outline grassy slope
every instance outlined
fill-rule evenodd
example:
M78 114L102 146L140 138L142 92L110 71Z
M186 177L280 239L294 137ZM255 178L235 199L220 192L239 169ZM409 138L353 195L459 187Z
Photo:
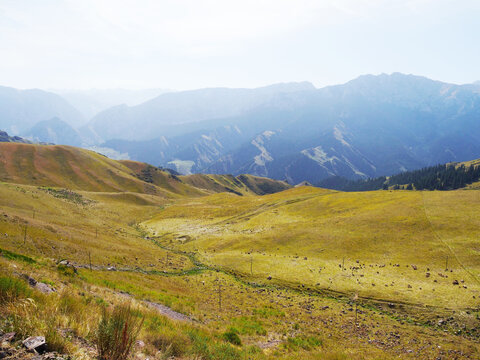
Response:
M480 193L476 191L431 192L383 191L356 193L345 193L307 187L302 187L258 198L239 198L224 193L195 200L184 200L166 209L145 224L164 239L179 238L181 233L191 240L184 245L178 244L182 249L198 250L205 261L246 274L250 274L250 267L253 262L253 276L263 280L272 275L274 281L305 285L313 288L334 290L349 294L358 292L361 296L457 308L478 307L480 264L477 259L480 233L480 218L476 215L480 210ZM454 272L444 272L447 255L449 259L448 268ZM465 281L459 286L451 285L454 279ZM345 260L346 271L339 265Z
M63 187L77 190L114 192L119 191L144 192L150 193L165 192L143 182L132 175L130 170L119 162L108 158L94 152L69 146L53 146L7 143L1 143L0 148L1 159L0 166L0 180L7 182L30 185Z
M53 166L63 166L74 186L84 187L82 168L68 169L93 157L91 167L97 166L96 153L67 147L43 147L40 152L48 151L70 160L43 164L39 155L13 155L4 150L0 172L10 182L32 182L35 186L0 183L0 248L37 259L35 264L0 256L0 276L24 273L63 289L59 297L52 295L47 301L52 309L63 308L65 294L75 296L70 302L79 302L68 314L52 312L58 327L72 327L80 336L89 337L101 310L88 302L100 297L113 304L125 299L117 291L127 291L139 301L145 299L157 301L199 319L199 325L171 326L168 321L148 320L142 336L153 355L160 344L179 343L184 358L202 357L198 349L222 342L221 333L232 327L238 330L244 344L267 347L264 352L222 358L346 359L445 358L479 357L478 337L469 330L478 327L479 265L477 259L478 252L480 193L476 190L443 192L382 191L365 193L344 193L308 187L296 188L266 196L237 196L227 192L200 197L186 184L173 183L165 194L185 194L190 196L155 196L133 188L126 193L110 187L96 187L74 193L54 192L36 187L43 181L68 181ZM165 247L197 252L197 258L210 265L234 272L235 276L212 270L181 272L196 266L186 254L167 250L146 238L138 222L142 222L159 236L155 239ZM388 300L392 306L360 306L358 326L354 326L352 303L333 292L318 296L318 289L330 289L350 296L357 291L361 296ZM66 258L78 264L88 264L90 252L93 271L81 267L77 276L67 276L58 271L54 262ZM126 173L129 184L144 183L131 174L134 167L106 159L108 169ZM191 331L203 331L210 337L207 344L189 344ZM37 313L45 317L40 323L52 321L39 299ZM299 346L310 336L323 345ZM398 301L420 304L417 308L403 307ZM12 165L14 159L25 162L26 168ZM232 183L231 177L215 177L220 182ZM219 282L222 289L222 305L220 309L218 298ZM33 335L44 334L44 325L38 326ZM129 271L105 271L111 265ZM438 319L450 318L440 328L436 326ZM444 270L447 255L452 273ZM125 186L116 176L108 181ZM453 279L464 280L458 287L451 284ZM175 179L155 174L167 182ZM277 340L285 344L269 348ZM428 326L413 323L429 320ZM94 169L96 174L103 174L104 169ZM339 268L344 258L346 270ZM87 316L83 317L78 309L82 308ZM3 325L0 308L0 332ZM431 275L426 278L427 266ZM426 304L439 306L430 309ZM454 308L454 313L443 308Z
M146 174L148 177L151 184L174 193L186 196L197 196L206 195L206 192L183 182L177 177L173 176L169 173L161 170L145 163L127 160L123 160L119 162L127 167L137 176L146 180ZM142 171L147 172L142 174Z
M54 197L49 193L36 187L7 184L0 184L0 248L31 256L41 256L57 259L73 259L80 264L89 264L89 252L93 264L105 266L112 265L119 267L127 265L152 270L180 268L186 266L184 257L171 257L172 265L165 266L165 251L138 237L138 232L135 228L136 222L157 212L159 207L165 205L165 200L151 195L132 193L113 193L81 192L84 205L67 199ZM25 226L27 230L26 240L24 245L24 236Z
M302 238L302 247L296 247L292 237L297 235L303 217L297 211L309 210L302 226L310 231L305 224L319 217L318 203L322 198L326 205L341 193L312 188L298 188L268 196L238 196L226 193L202 197L170 200L140 193L121 193L77 192L83 197L59 198L44 190L24 185L0 184L0 248L32 257L38 261L35 265L0 257L0 275L13 271L27 274L62 289L59 298L52 294L48 301L49 307L63 309L66 300L77 305L50 317L39 299L37 313L50 322L53 317L60 327L73 328L80 336L89 337L101 310L89 302L92 298L118 303L124 299L117 291L127 291L139 301L145 299L156 301L188 314L199 320L199 325L170 325L169 320L154 321L149 314L142 336L153 355L159 343L165 344L176 343L185 358L199 358L199 349L222 341L221 333L233 327L238 331L244 344L241 351L247 351L247 345L259 345L268 349L245 357L229 355L228 359L315 359L319 358L342 359L369 359L410 358L414 354L419 358L435 358L451 350L462 351L472 357L478 356L478 345L466 338L397 320L368 307L360 307L358 328L353 325L354 313L349 302L283 288L259 287L239 280L222 272L209 270L169 276L162 275L162 271L173 272L194 266L186 255L162 249L144 237L135 223L160 213L167 231L174 231L160 239L170 248L176 244L177 235L191 233L194 239L201 232L202 237L185 245L206 246L201 258L226 267L238 267L241 272L249 259L241 249L245 244L262 246L266 255L255 254L253 281L263 282L266 272L261 266L271 266L272 252L279 253L288 249L301 255L300 259L285 258L285 271L276 266L279 275L288 270L295 274L303 274L308 281L310 276L296 270L320 259L310 259L312 252L306 236ZM93 272L82 267L76 277L66 276L56 270L55 261L66 258L79 264L88 264L90 251L94 268ZM195 345L193 350L188 350L191 331L202 331L210 336L205 345ZM96 270L95 266L113 264L119 269L126 268L159 271L154 273ZM279 225L284 231L289 223L294 226L284 236L277 230L273 239L263 236ZM392 202L399 202L406 193L392 192ZM222 307L218 308L218 283L222 286ZM320 345L305 345L305 339L311 337ZM25 224L28 230L25 244L22 236ZM44 328L38 328L34 335L44 334ZM276 340L284 344L269 348ZM442 214L431 213L431 221ZM399 276L392 272L389 281ZM259 223L262 216L270 222ZM340 203L349 203L344 199L336 199ZM272 239L277 247L272 249ZM303 260L304 252L309 260Z
M29 185L62 187L77 190L97 192L130 192L150 194L169 198L181 196L186 196L190 197L201 196L214 192L230 191L259 194L284 190L288 185L278 181L250 176L245 176L245 181L241 182L232 177L226 176L211 176L197 175L179 178L147 164L133 161L116 161L94 152L88 150L67 146L51 145L53 146L12 143L0 143L0 180L5 182Z
M229 175L217 175L196 174L192 175L184 176L179 177L186 183L198 188L204 189L213 192L235 192L243 194L252 194L261 195L273 193L285 190L291 187L287 183L266 178L258 177L250 175L240 175L236 177Z

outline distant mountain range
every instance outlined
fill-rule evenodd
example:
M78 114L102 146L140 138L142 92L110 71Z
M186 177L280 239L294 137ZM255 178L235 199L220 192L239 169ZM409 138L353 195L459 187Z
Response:
M151 100L135 106L119 105L98 113L86 125L56 114L30 123L21 127L28 138L87 147L94 146L96 150L121 157L173 168L182 173L230 173L234 175L245 173L289 181L292 185L304 181L315 183L332 176L340 176L350 179L376 177L452 161L463 161L480 157L480 88L478 84L456 85L431 80L424 77L396 73L389 75L364 75L345 84L316 89L311 83L288 83L253 89L236 89L216 88L162 94ZM0 128L8 129L0 117Z
M149 89L139 90L117 89L92 89L90 90L50 90L53 92L61 96L82 113L82 114L86 119L90 119L100 112L106 110L111 107L123 104L130 106L137 105L154 98L161 94L170 91L165 89Z
M86 120L81 113L60 96L46 91L34 89L32 90L19 90L7 87L0 87L0 129L8 132L14 135L19 135L27 131L40 121L48 120L52 118L57 117L68 123L71 127L78 127L84 124Z

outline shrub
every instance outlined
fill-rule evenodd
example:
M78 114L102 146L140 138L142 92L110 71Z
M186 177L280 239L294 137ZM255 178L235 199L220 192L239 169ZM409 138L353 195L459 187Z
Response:
M238 330L237 330L234 328L230 328L228 331L223 334L223 338L228 342L232 344L240 346L242 344L241 341L240 337L238 335Z
M70 266L62 265L64 264L59 264L57 267L57 271L62 275L70 277L72 277L76 275L76 271L74 267Z
M4 304L15 300L19 298L25 298L31 296L31 290L26 283L20 280L9 277L0 277L0 304Z
M144 318L133 312L129 304L123 304L114 307L114 309L110 311L104 308L102 317L97 330L96 342L100 359L107 360L123 360L128 359L134 346L137 337L143 324Z
M188 336L182 333L175 329L171 329L163 328L160 333L156 334L155 337L150 339L151 343L165 355L169 357L179 357L183 356L187 352L191 342Z

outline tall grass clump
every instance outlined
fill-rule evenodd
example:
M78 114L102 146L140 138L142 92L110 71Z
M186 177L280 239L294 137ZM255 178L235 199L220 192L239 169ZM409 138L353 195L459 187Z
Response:
M144 317L132 310L130 304L122 304L115 306L112 311L104 308L102 316L97 330L96 339L97 346L100 359L105 360L124 360L129 358L133 349L135 342L143 324Z
M26 283L20 280L14 278L2 276L0 278L0 305L8 303L16 300L20 298L28 298L31 294L31 289L29 289Z

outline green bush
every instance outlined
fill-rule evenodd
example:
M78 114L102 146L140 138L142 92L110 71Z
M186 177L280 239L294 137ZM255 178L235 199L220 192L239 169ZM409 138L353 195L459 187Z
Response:
M77 273L74 267L72 266L68 266L61 264L60 263L57 267L57 271L62 275L66 276L71 277L75 276Z
M238 335L238 330L237 330L234 328L230 328L228 331L223 334L223 338L228 342L232 344L240 346L242 344L241 341L240 337Z
M114 309L110 311L104 308L102 317L97 330L96 339L97 346L100 359L105 360L123 360L128 359L133 349L137 337L143 324L144 318L140 316L132 310L130 304L123 304L114 307Z
M19 298L25 298L30 297L32 292L26 283L20 280L14 278L8 277L0 277L0 304L4 304L8 302L13 301Z

